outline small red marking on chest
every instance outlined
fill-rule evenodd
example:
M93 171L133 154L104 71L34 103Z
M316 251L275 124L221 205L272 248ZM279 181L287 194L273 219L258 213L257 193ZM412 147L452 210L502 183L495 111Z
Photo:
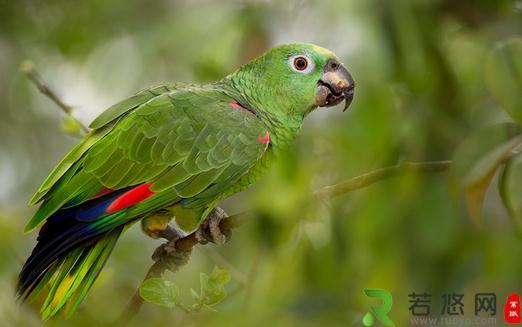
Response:
M258 136L258 138L259 142L264 143L268 143L270 140L270 135L268 131L267 131L265 135L263 136Z
M106 210L107 213L112 213L123 209L138 203L146 199L155 194L155 192L151 191L150 188L154 183L144 183L126 192L113 201Z
M240 109L253 115L255 115L252 111L244 107L240 104L235 102L230 102L232 103L228 103L229 106L233 108Z

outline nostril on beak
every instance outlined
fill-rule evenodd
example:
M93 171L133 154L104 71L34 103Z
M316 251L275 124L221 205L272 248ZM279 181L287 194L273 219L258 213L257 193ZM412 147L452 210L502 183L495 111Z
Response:
M343 90L347 88L349 88L349 86L347 82L343 80L339 80L337 83L336 87L341 90Z

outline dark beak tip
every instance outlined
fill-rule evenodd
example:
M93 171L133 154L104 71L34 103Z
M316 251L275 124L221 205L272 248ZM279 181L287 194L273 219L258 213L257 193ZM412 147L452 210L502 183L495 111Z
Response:
M353 100L354 96L354 88L352 87L344 93L344 97L345 105L343 109L343 112L345 112L351 104Z

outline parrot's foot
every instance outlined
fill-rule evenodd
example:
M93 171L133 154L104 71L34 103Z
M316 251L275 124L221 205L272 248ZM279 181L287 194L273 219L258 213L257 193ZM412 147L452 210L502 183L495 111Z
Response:
M176 240L187 235L187 233L183 232L177 225L173 219L172 221L173 215L169 210L159 210L141 220L141 225L143 232L153 239L157 239L162 238L169 240Z
M231 231L229 230L222 231L219 226L220 223L223 219L229 217L224 210L216 206L210 213L207 217L205 221L201 224L197 230L195 235L197 240L201 243L205 243L210 242L220 245L225 243L229 241L231 237Z

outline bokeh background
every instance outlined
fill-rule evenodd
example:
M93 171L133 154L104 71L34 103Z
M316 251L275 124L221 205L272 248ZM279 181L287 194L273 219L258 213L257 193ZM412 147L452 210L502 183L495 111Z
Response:
M466 211L461 194L454 186L459 174L406 174L322 203L308 198L311 191L396 162L452 159L469 136L487 125L512 121L489 91L485 64L489 52L499 44L522 34L522 1L384 0L359 1L263 0L235 1L144 1L132 0L102 1L0 1L0 321L2 326L40 326L37 308L14 303L14 284L22 263L34 244L36 235L23 235L22 228L36 208L26 206L29 198L55 164L79 139L64 131L64 114L31 84L19 68L29 59L47 82L85 124L110 105L146 87L166 81L207 82L217 80L274 45L292 41L312 42L335 51L352 73L357 83L356 97L349 111L342 114L341 108L316 110L308 119L296 146L253 188L224 202L223 207L231 214L254 208L259 216L235 231L231 242L219 247L212 245L194 251L191 262L178 273L165 275L180 287L182 299L190 304L190 288L199 289L199 272L209 273L216 263L233 274L226 299L214 309L188 315L179 310L145 304L138 316L125 325L188 326L272 325L277 326L361 326L361 318L375 302L365 297L363 288L381 287L391 291L395 301L390 316L398 326L409 326L409 292L427 292L433 295L432 313L440 315L443 292L465 293L465 317L473 317L473 298L476 291L497 293L497 321L502 326L502 307L509 292L522 290L522 243L493 185L486 195L482 224L474 224ZM160 242L148 238L136 226L121 239L90 295L73 318L46 323L51 326L75 326L118 325L117 319L152 263L150 255Z

